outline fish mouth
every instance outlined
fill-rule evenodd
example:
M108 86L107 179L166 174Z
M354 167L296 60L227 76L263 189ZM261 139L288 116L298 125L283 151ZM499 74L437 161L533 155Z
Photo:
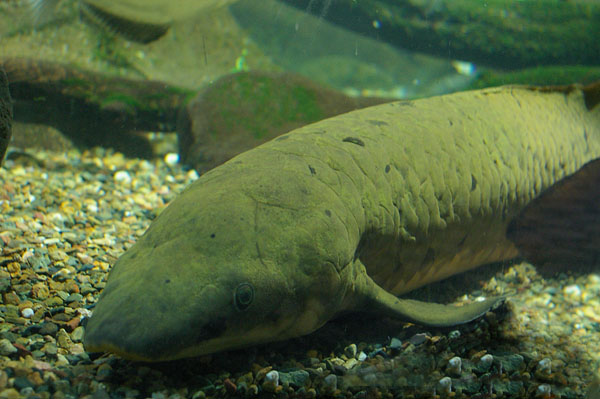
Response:
M207 352L212 352L204 343L217 340L226 333L227 325L225 314L219 300L215 299L222 296L214 297L215 291L209 288L203 291L206 296L197 301L190 301L183 295L178 299L176 294L163 292L159 294L147 287L142 289L143 282L117 279L108 282L92 313L85 326L83 341L85 349L89 352L110 352L118 355L125 359L150 362L169 360L190 356L189 353L201 347ZM207 301L207 297L213 297L212 303Z
M123 320L119 315L106 317L93 315L86 324L83 343L87 352L109 352L129 360L148 362L164 361L209 353L217 351L205 343L217 340L226 331L226 324L224 319L215 320L200 327L191 322L182 320L173 322L169 321L161 322L160 318L146 322L137 322L129 320Z

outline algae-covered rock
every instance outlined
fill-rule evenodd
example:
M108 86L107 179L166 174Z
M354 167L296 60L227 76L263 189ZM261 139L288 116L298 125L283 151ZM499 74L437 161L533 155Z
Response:
M286 73L240 72L223 77L198 95L181 112L178 124L179 150L182 161L200 171L206 171L226 161L234 156L295 128L329 117L367 106L388 101L380 98L353 98L334 90L320 86L310 80L295 74Z
M12 105L8 87L8 81L4 69L0 67L0 165L4 157L5 152L11 137L12 115Z
M340 0L332 3L328 0L281 0L296 7L306 10L352 30L385 41L402 48L503 68L519 68L553 64L572 64L597 65L600 61L600 41L596 40L600 33L600 2L585 0L562 1L558 0L490 0L483 2L468 0Z

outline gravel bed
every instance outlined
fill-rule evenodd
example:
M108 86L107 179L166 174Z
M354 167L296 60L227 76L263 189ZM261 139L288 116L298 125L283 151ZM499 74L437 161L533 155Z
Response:
M173 362L146 364L126 361L109 354L87 354L81 342L85 325L115 259L134 243L153 219L198 174L182 169L171 157L152 161L125 158L121 155L100 149L86 152L12 154L0 171L0 360L0 398L171 398L247 397L310 398L325 396L341 398L517 398L583 398L595 371L600 353L600 277L588 270L566 270L556 276L544 275L527 263L488 266L413 293L417 297L432 297L436 300L475 300L478 296L492 294L510 295L507 307L470 324L452 329L428 329L370 315L351 313L307 337L242 350Z

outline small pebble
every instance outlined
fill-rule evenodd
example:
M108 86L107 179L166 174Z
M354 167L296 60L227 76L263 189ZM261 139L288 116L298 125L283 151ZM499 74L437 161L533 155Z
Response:
M368 355L363 351L361 351L358 355L357 359L359 360L357 361L364 362L368 357Z
M265 381L269 382L276 386L279 385L279 375L278 371L274 370L270 370L265 376Z
M332 392L336 390L337 388L337 376L334 374L329 374L329 375L325 377L323 381L323 385L324 389L328 392Z
M9 356L12 354L16 353L18 350L8 339L4 338L5 339L0 339L0 355L5 356Z
M545 398L550 398L551 396L551 386L547 384L542 384L537 387L536 392L536 397Z
M126 171L121 170L114 173L113 177L116 182L123 183L129 183L131 182L131 178L130 174Z
M34 313L33 309L29 308L25 308L21 310L21 312L22 316L26 318L31 318L34 314Z
M415 346L418 346L422 344L427 341L428 337L428 335L424 333L419 333L414 335L410 338L409 342Z
M452 358L448 361L447 370L449 373L458 376L460 376L462 369L462 361L460 357L457 356Z
M538 370L541 371L545 372L549 374L551 373L551 367L552 363L551 359L547 358L544 358L538 362L537 367Z
M279 377L282 384L288 384L297 388L303 387L309 380L310 376L308 372L304 370L295 370L288 373L281 372Z
M402 349L402 342L400 339L393 337L392 339L391 337L390 348L399 350Z
M480 358L479 363L480 366L484 371L489 369L493 363L493 356L490 354L486 354Z
M175 153L169 153L164 156L164 160L167 165L171 166L175 166L179 161L179 154Z
M439 388L440 386L440 391L446 394L450 394L452 389L452 379L449 377L442 377L438 382Z
M83 338L84 332L85 331L83 327L82 326L78 326L71 332L70 337L73 342L81 342Z
M226 378L223 382L223 383L228 394L233 395L236 393L237 389L237 387L233 381L232 381L228 378Z
M451 339L458 339L461 335L460 331L458 330L453 330L448 334L448 338Z
M574 299L579 299L581 296L581 290L579 286L577 285L568 285L564 287L563 292L565 295Z
M348 345L344 350L345 355L349 358L355 358L357 353L357 345L353 343L353 344Z

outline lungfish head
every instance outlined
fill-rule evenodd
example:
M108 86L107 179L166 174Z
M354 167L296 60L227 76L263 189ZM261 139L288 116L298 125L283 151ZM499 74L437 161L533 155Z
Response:
M213 186L206 190L194 184L163 212L134 246L118 259L111 271L107 283L87 325L84 343L87 350L93 352L108 351L132 360L157 361L194 356L302 335L317 329L336 312L340 285L339 275L332 263L321 262L320 255L309 248L315 238L307 234L301 238L289 236L295 231L293 218L299 215L297 211L261 204L241 192L230 193Z

